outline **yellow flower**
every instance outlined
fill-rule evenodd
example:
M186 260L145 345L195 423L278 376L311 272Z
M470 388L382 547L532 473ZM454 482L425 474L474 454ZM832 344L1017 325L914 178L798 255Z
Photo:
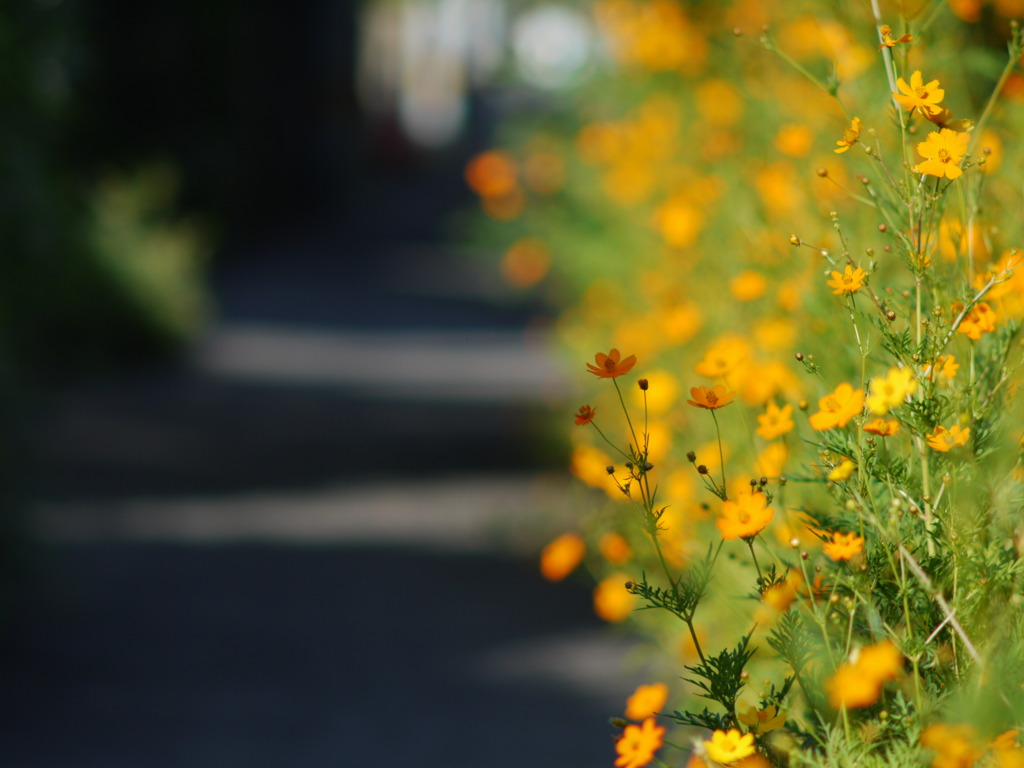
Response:
M939 80L934 80L924 85L922 74L919 70L912 73L909 85L902 77L897 80L897 86L900 92L891 94L908 112L916 109L924 115L934 115L941 111L939 104L944 99L944 90L939 87Z
M653 760L656 752L662 745L665 728L657 726L653 717L649 717L639 726L631 724L626 726L622 735L616 743L616 750L619 756L613 764L619 768L641 768Z
M920 738L921 745L936 752L932 762L933 768L972 768L985 752L985 747L974 728L968 724L956 724L936 723L925 729Z
M835 532L830 535L829 540L824 542L822 550L826 556L835 561L848 561L863 551L864 538L851 533L843 533Z
M846 459L837 466L827 475L827 479L832 482L843 482L849 479L857 467L853 461Z
M611 623L619 623L629 617L633 610L636 600L635 596L626 589L625 585L629 578L626 574L617 573L606 578L596 585L593 596L594 608L596 614L601 618Z
M959 164L967 150L970 137L968 133L954 131L948 128L943 128L940 132L930 132L926 141L917 143L917 151L925 160L915 167L916 172L953 180L961 176L963 172Z
M863 674L851 664L845 663L838 668L833 676L827 680L825 685L831 705L836 708L858 708L871 705L877 700L881 692L881 683Z
M745 270L730 280L730 289L733 296L737 301L746 302L753 301L764 295L767 287L767 280L761 273L751 270Z
M813 142L814 134L808 126L801 124L789 124L781 127L774 140L774 144L780 153L792 157L805 157L809 152Z
M819 411L809 417L810 426L816 430L822 431L844 426L857 415L861 412L864 402L864 391L860 389L854 390L850 384L843 382L832 393L819 400Z
M711 740L704 742L703 746L707 756L718 763L730 764L755 754L754 739L754 733L741 734L738 729L731 729L727 732L717 729L712 735Z
M764 708L750 707L744 712L737 712L737 718L740 723L748 727L756 727L757 736L780 728L785 724L786 716L784 712L779 712L775 705L768 705Z
M846 293L853 293L860 289L863 285L866 275L863 269L859 267L855 268L847 264L843 273L836 271L831 272L831 279L827 283L829 287L833 288L833 295L839 295Z
M899 430L899 423L894 420L886 420L880 417L870 422L866 423L863 427L864 431L873 434L884 437L895 435Z
M854 117L849 128L845 129L843 135L842 139L836 141L837 147L834 152L838 154L847 152L859 138L862 124L859 117Z
M611 563L618 565L628 562L632 558L633 552L625 538L614 532L607 532L600 539L599 546L602 556Z
M625 714L627 718L634 720L643 720L656 714L664 707L668 697L668 686L659 682L649 685L640 685L628 699Z
M737 501L727 500L723 503L721 515L716 522L724 540L731 540L739 538L749 538L755 536L770 523L774 515L774 510L767 506L767 500L764 493L747 493L739 496Z
M892 36L892 30L890 26L886 25L881 25L880 32L881 42L878 47L878 51L886 47L891 48L900 43L909 43L914 39L912 34L906 33L899 37L894 39Z
M945 427L939 426L927 438L928 445L934 449L941 452L947 452L953 448L965 445L970 439L970 428L962 428L958 425L952 425L948 431Z
M872 378L870 385L870 393L866 402L868 410L879 417L888 413L890 409L895 408L904 403L907 397L916 391L917 383L913 376L913 372L908 368L893 368L884 376Z
M948 381L954 378L960 366L956 361L953 355L938 356L933 362L928 371L928 377L930 381L937 376L943 377Z
M978 302L963 319L957 329L959 333L963 333L973 340L979 340L984 333L995 331L996 315L987 302ZM963 304L954 304L953 311L958 314L963 310Z
M793 408L791 404L787 404L780 409L773 400L767 403L765 412L757 416L759 426L756 432L762 438L769 441L781 436L793 430L795 425L792 419Z
M863 647L856 656L855 665L860 672L865 675L881 682L895 679L903 669L903 658L899 651L891 641L886 640L874 645Z
M577 533L566 533L551 541L542 551L540 562L541 574L550 581L560 581L567 577L580 563L584 556L586 547L582 538Z
M740 336L728 335L716 340L701 362L696 365L695 369L698 374L711 378L723 377L734 370L747 359L751 351L750 343Z

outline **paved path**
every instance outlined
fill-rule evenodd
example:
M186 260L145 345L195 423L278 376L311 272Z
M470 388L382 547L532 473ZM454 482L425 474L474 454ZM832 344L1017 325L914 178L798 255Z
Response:
M535 480L552 455L531 430L566 385L518 311L502 310L479 298L487 287L436 249L411 250L368 233L364 230L271 238L264 251L230 264L218 278L222 318L181 364L79 383L48 402L35 427L37 499L30 522L38 537L33 559L0 633L0 766L15 768L81 768L409 766L415 768L588 768L613 762L607 716L617 713L636 676L621 672L625 646L591 615L588 589L580 583L544 584L531 554L538 522L565 512L563 477ZM358 246L391 255L359 262L335 251Z

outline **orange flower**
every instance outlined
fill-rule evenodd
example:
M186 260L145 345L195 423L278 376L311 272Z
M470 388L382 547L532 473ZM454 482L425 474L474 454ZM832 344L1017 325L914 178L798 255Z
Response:
M894 420L887 421L880 417L870 422L866 423L863 427L864 431L873 434L884 437L895 435L899 430L899 423Z
M903 669L903 657L890 640L885 640L880 643L862 648L859 652L855 652L853 661L841 664L832 677L825 684L832 705L837 708L855 708L867 706L878 700L884 682L895 679Z
M844 427L851 420L860 413L863 407L865 394L861 389L854 390L850 384L843 382L832 393L819 400L819 411L809 417L809 422L812 428L821 431L827 430L837 427Z
M634 609L637 597L626 589L625 585L629 579L628 575L617 573L606 578L596 585L593 594L593 601L595 613L601 618L611 623L620 623L629 617Z
M691 395L694 399L688 401L689 404L696 407L712 410L720 408L731 403L736 393L728 391L724 385L719 384L710 389L704 386L690 388Z
M886 47L891 48L900 43L909 43L914 39L912 34L906 33L899 37L894 39L892 36L892 30L890 26L883 24L880 28L880 34L881 42L878 47L879 52Z
M542 575L550 581L560 581L569 575L582 561L586 548L583 540L577 533L566 533L551 541L543 550L541 554L540 567Z
M921 733L920 742L922 746L936 752L932 762L933 768L972 768L983 755L985 751L985 746L972 726L965 723L936 723L929 726Z
M622 735L616 743L616 750L619 756L616 760L614 765L618 768L641 768L653 760L656 752L662 745L665 728L656 726L654 717L649 717L639 726L631 724L626 726Z
M995 331L996 315L987 302L978 302L963 319L957 329L959 333L963 333L973 340L979 340L984 333ZM963 310L963 304L954 304L953 310L958 314Z
M669 691L667 685L659 682L649 685L640 685L636 690L633 695L628 698L625 716L632 720L643 720L654 715L663 708L667 700Z
M859 267L855 268L847 264L843 273L836 271L831 272L831 279L827 283L829 287L833 288L833 295L840 295L846 293L853 293L860 289L863 285L866 275L863 269Z
M925 142L917 143L917 151L925 160L918 164L914 170L919 173L933 175L939 178L947 178L951 180L958 178L963 172L959 164L967 150L970 137L967 132L957 132L948 128L944 128L939 132L930 132Z
M953 448L965 445L970 440L970 428L962 428L958 425L952 425L948 431L945 427L937 426L934 432L927 437L927 442L929 446L938 451L943 452L947 452Z
M834 152L838 154L847 152L858 140L861 130L861 121L859 117L853 117L850 128L844 129L843 138L836 141L837 147Z
M848 561L863 551L864 538L851 533L842 533L836 532L831 534L829 539L823 545L822 550L826 556L835 561Z
M602 556L611 563L618 565L628 562L633 556L632 550L625 538L617 533L609 531L602 535L599 545Z
M956 361L954 355L947 355L937 357L927 371L928 380L932 380L936 376L944 377L947 381L951 380L955 377L960 366Z
M736 502L730 499L724 502L721 515L716 522L724 540L731 540L739 538L749 538L755 536L769 524L773 518L774 510L767 506L767 499L763 493L741 494Z
M633 368L636 362L635 354L620 360L620 350L612 348L608 354L597 353L595 357L596 366L588 363L587 367L590 372L601 378L614 378L623 375Z
M596 413L596 409L592 408L589 404L580 407L575 417L575 424L579 426L589 424L593 419Z
M855 666L865 675L882 682L895 679L903 669L903 658L899 651L891 641L886 640L879 643L862 648L855 661Z
M492 150L479 154L470 160L465 169L465 178L471 189L483 198L495 198L504 197L515 191L517 183L517 172L515 160L508 152Z
M909 84L902 78L897 79L897 86L900 93L893 92L893 96L903 107L909 111L916 109L925 116L937 114L943 109L938 105L944 99L944 90L939 87L939 80L934 80L924 85L922 74L919 70L913 73Z

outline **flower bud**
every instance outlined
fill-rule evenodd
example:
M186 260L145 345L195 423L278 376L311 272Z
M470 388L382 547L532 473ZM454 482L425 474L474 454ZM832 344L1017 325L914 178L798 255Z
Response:
M702 475L706 475L709 473L708 469L706 465L700 464L697 468L698 473Z
M644 391L647 391L649 387L648 379L644 378L640 378L637 382L640 389Z

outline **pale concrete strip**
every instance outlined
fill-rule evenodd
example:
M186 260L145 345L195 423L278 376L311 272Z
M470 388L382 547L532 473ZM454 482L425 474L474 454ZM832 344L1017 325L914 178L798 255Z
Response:
M195 363L201 372L221 377L279 384L338 386L353 389L365 395L391 398L495 400L533 400L565 394L566 384L547 349L547 342L540 336L514 332L364 332L308 330L274 326L234 324L218 327L196 352Z
M523 475L452 477L323 488L300 492L250 493L220 497L144 498L107 502L73 502L38 505L32 518L42 536L75 541L120 540L175 540L194 542L252 539L303 544L349 544L414 547L421 550L482 552L515 550L517 541L534 540L537 521L548 510L566 509L566 480Z

